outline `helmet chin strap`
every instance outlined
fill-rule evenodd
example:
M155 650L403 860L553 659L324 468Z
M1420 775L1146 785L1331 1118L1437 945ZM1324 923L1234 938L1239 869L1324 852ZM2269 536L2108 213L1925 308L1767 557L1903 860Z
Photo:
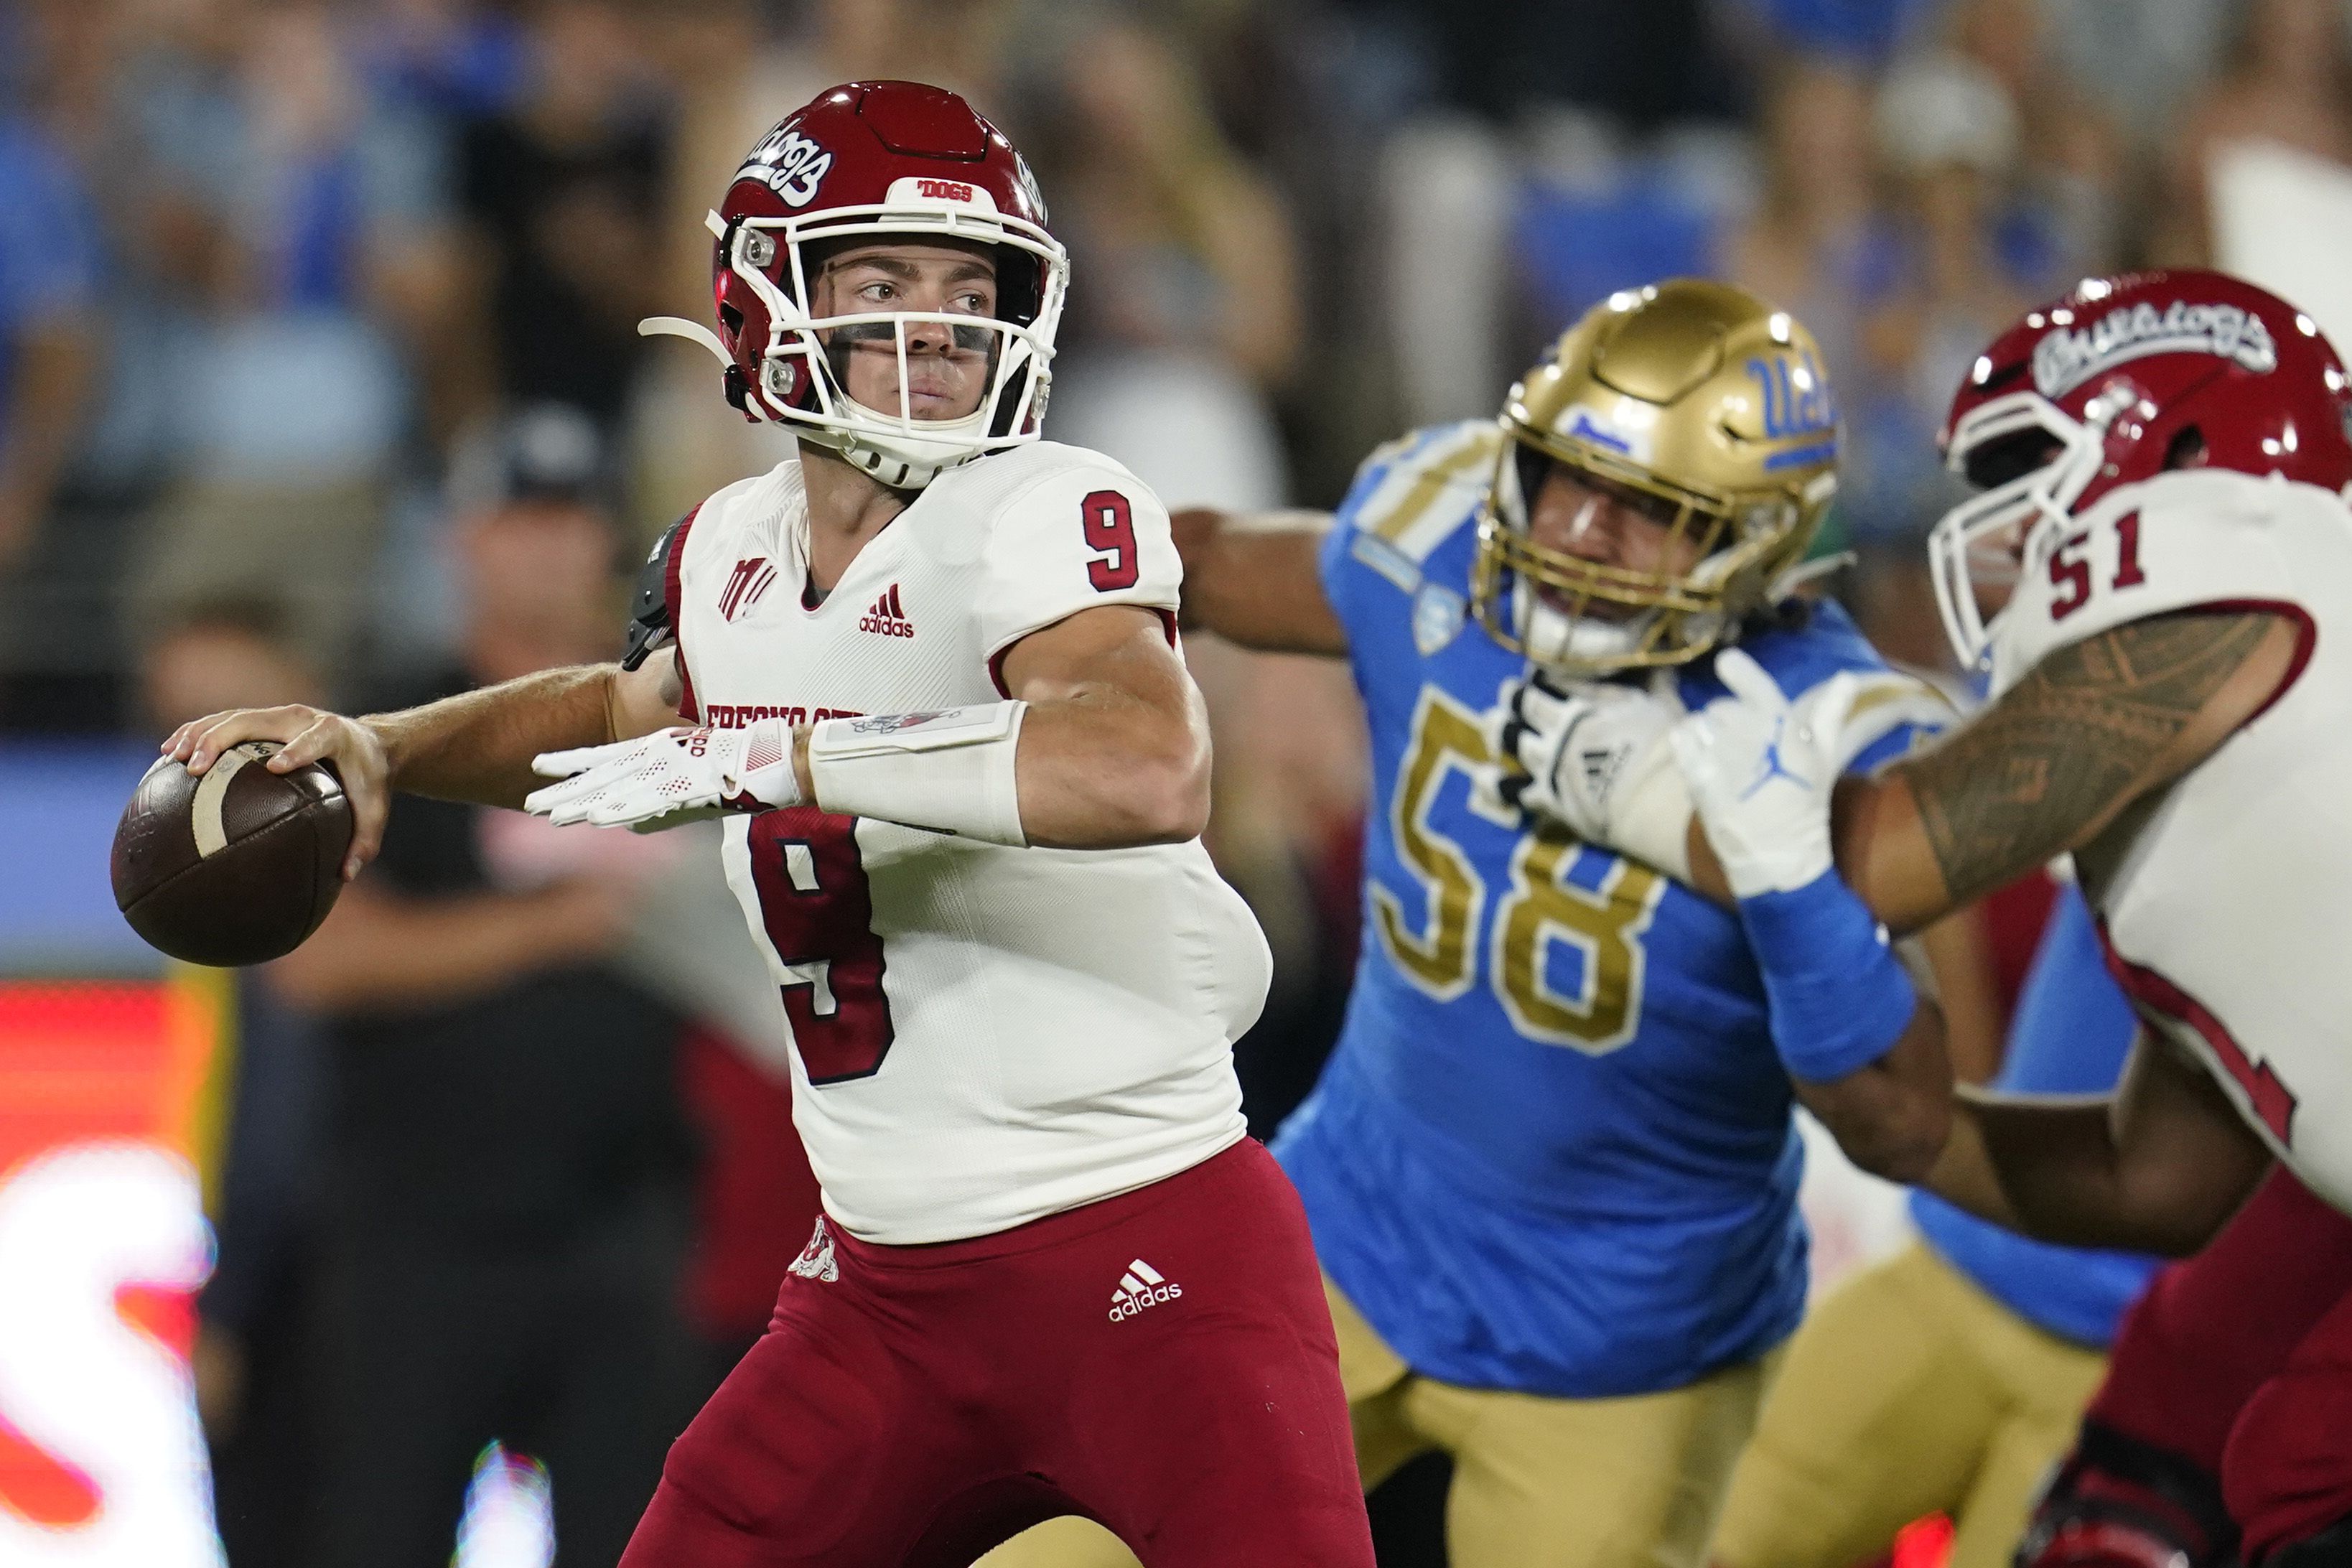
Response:
M885 452L870 445L850 432L814 427L795 427L793 433L797 442L820 446L837 453L843 459L887 487L897 489L922 489L943 470L943 466L917 464L900 455Z

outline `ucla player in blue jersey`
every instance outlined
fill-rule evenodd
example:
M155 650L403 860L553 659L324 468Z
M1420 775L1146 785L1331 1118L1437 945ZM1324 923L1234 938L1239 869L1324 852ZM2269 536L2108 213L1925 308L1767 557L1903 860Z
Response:
M1956 1522L1950 1568L1998 1568L2011 1562L2038 1489L2074 1440L2083 1407L2099 1384L2119 1321L2160 1263L2144 1256L2063 1247L2020 1237L1921 1190L1911 1200L1921 1239L1904 1252L1846 1280L1811 1313L1793 1341L1735 1478L1711 1555L1719 1568L1844 1568L1884 1552L1902 1525L1931 1512L1948 1512ZM2105 1094L2113 1089L2136 1032L2132 1009L2105 969L2090 912L2072 886L2062 889L2034 960L1992 1089L2038 1094Z
M1939 1044L1856 1047L1835 1030L1776 1041L1738 919L1648 868L1531 823L1500 791L1506 689L1533 668L1674 693L1694 708L1719 694L1709 656L1735 639L1795 693L1842 679L1856 769L1901 753L1945 710L1922 686L1887 671L1840 611L1785 594L1834 485L1835 409L1811 338L1791 319L1734 289L1684 280L1618 296L1580 321L1511 394L1503 417L1416 431L1372 454L1335 517L1181 515L1187 617L1249 647L1347 656L1370 726L1376 800L1366 826L1365 942L1344 1033L1319 1084L1275 1145L1307 1205L1328 1282L1367 1487L1423 1450L1453 1455L1448 1549L1457 1568L1587 1568L1697 1563L1762 1394L1769 1360L1800 1319L1807 1278L1792 1104L1810 1103L1864 1166L1916 1177L1940 1147L1950 1080ZM1605 804L1614 753L1592 757L1583 788Z

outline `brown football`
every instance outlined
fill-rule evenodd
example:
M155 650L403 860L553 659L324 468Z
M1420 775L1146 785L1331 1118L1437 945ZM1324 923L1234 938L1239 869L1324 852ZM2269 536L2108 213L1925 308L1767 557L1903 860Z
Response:
M341 888L340 869L354 827L350 804L335 774L315 763L280 774L258 764L278 748L275 742L251 742L229 749L199 778L173 759L163 758L145 774L121 818L112 846L111 881L119 907L134 931L169 956L203 965L231 966L268 962L293 950L322 922Z

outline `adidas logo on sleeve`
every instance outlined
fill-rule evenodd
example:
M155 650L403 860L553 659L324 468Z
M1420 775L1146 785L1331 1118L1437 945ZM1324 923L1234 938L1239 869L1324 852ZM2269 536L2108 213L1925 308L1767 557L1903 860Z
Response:
M1140 1258L1131 1261L1112 1295L1108 1321L1115 1323L1139 1314L1144 1310L1179 1298L1182 1294L1181 1286L1170 1281Z
M893 583L858 623L859 631L897 637L912 637L916 631L901 607L898 584Z

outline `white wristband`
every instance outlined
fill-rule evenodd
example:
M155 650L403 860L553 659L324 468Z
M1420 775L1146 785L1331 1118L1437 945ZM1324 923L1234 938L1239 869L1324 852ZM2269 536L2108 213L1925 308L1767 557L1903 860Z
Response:
M865 816L1001 845L1024 847L1028 843L1020 820L1015 773L1017 741L1026 703L1013 700L941 710L827 720L813 727L808 755L815 804L827 812Z

